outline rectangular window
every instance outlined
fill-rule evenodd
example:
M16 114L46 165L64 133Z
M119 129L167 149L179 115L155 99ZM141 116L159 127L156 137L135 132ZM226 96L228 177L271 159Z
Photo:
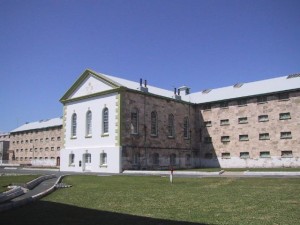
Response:
M285 113L280 113L279 116L279 120L286 120L291 119L291 116L289 112Z
M293 156L293 155L292 151L281 151L281 157L284 158L292 158Z
M230 142L230 136L221 136L221 142Z
M280 137L282 139L292 139L292 135L291 132L281 132Z
M184 133L183 131L184 135L184 138L187 139L190 137L189 131L190 133L189 123L189 119L190 118L186 117L184 119L184 125L183 123L184 127Z
M270 152L268 151L261 151L260 154L260 158L270 158Z
M258 117L258 121L261 122L265 122L269 121L268 116L269 115L259 115Z
M241 117L239 118L238 119L238 123L241 124L247 124L248 122L247 117Z
M278 95L278 99L281 101L285 100L289 100L289 93L281 93Z
M267 96L261 96L257 97L257 104L262 104L267 102Z
M247 104L247 99L242 99L238 100L238 106L246 106Z
M204 126L207 127L211 127L212 126L212 122L210 121L204 121Z
M269 134L270 133L262 133L260 134L259 135L259 140L269 140L270 139Z
M136 109L132 111L131 114L131 134L138 134L138 112Z
M74 165L75 159L75 154L71 153L69 156L69 165Z
M249 141L249 139L248 135L239 135L239 141Z
M240 158L244 159L249 158L250 158L249 152L240 152Z
M103 152L100 154L100 166L106 166L107 164L107 154Z
M229 125L229 119L222 119L224 120L220 120L220 125L223 126Z
M226 152L224 153L222 153L221 156L223 159L227 159L230 158L230 153Z

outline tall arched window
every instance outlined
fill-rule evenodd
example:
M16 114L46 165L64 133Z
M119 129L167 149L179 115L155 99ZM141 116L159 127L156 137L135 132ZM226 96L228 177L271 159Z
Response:
M109 133L109 112L108 108L105 107L103 110L102 119L103 123L102 128L103 126L103 133Z
M71 126L71 137L76 137L77 131L77 117L76 113L73 113L72 117Z
M158 124L157 118L157 114L156 111L152 111L151 114L151 135L156 136L157 136L158 130L157 124Z
M189 138L189 121L188 117L185 117L184 120L184 138Z
M137 109L133 109L131 112L131 125L130 123L131 134L138 134L138 123L139 119L137 118L139 118L138 111Z
M176 165L176 154L171 154L170 157L170 165L172 166Z
M174 118L173 114L169 114L168 119L168 137L174 137Z
M86 114L86 136L91 136L92 134L92 112L89 110Z

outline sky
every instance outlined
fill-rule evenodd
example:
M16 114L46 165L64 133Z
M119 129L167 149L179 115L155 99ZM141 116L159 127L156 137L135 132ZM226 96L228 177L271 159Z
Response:
M194 93L205 89L229 86L239 82L249 82L283 76L300 72L300 0L294 0L92 0L0 0L0 131L8 132L25 123L62 116L63 105L58 101L87 68L102 73L138 82L140 78L147 79L149 85L171 90L182 85L188 85Z

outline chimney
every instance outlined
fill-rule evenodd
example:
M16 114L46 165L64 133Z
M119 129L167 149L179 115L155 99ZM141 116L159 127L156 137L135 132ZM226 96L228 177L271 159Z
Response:
M176 87L175 89L174 87L174 95L176 95L177 91Z
M147 80L144 80L144 85L146 89L147 87Z
M143 92L148 92L147 84L147 80L144 80L144 88L143 85L143 80L144 79L140 78L140 87L138 88L137 89Z
M143 82L142 78L140 78L140 87L141 87Z

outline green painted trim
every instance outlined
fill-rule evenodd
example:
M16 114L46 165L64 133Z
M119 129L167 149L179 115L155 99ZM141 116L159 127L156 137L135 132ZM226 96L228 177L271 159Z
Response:
M75 90L80 86L82 82L88 78L89 76L93 76L93 77L110 86L114 89L117 88L121 87L121 85L108 78L102 74L96 72L89 69L86 69L82 74L75 82L71 87L63 96L60 100L62 103L68 100L69 96L74 93Z
M90 98L97 97L113 93L118 92L124 88L122 87L118 87L120 88L116 88L109 90L107 90L105 91L92 94L78 97L76 98L61 100L61 101L63 104L73 102L82 100Z

